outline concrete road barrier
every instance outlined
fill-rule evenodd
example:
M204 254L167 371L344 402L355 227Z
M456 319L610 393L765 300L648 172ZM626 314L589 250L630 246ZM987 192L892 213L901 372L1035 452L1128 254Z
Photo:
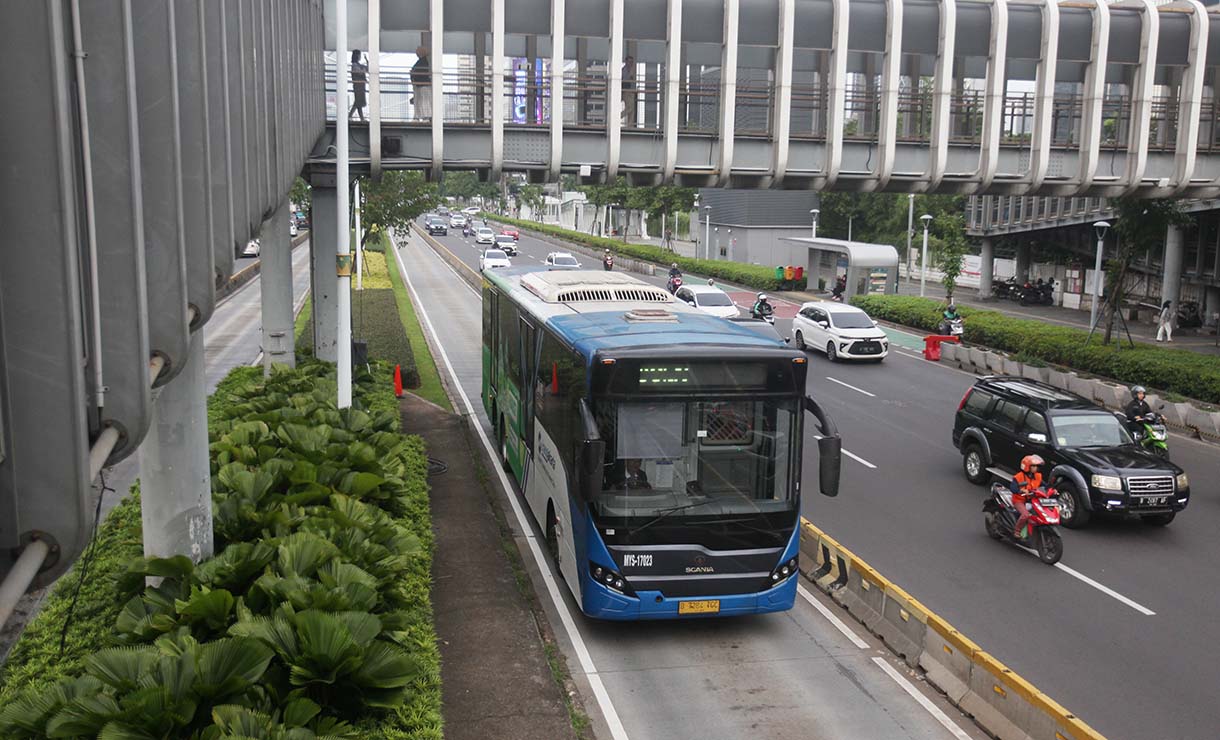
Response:
M802 519L801 542L801 574L829 595L911 666L922 669L926 679L988 732L1001 740L1104 740L1103 736L1006 666L806 519Z

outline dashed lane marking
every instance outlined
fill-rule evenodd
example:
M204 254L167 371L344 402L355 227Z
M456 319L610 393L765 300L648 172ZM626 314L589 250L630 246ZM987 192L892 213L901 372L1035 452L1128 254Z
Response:
M826 379L832 382L867 396L875 398L876 395L860 388L830 376L826 376Z

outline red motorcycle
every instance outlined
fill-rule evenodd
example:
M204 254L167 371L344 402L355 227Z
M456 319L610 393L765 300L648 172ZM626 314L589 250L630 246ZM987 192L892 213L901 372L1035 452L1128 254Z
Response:
M992 539L1010 542L1019 546L1036 549L1039 557L1045 564L1054 565L1063 555L1063 545L1057 526L1060 522L1058 494L1054 489L1040 489L1027 496L1026 504L1029 511L1029 518L1020 537L1015 534L1015 527L1020 515L1012 501L1013 494L1004 483L994 483L991 497L984 502L985 526L987 533Z
M667 286L668 291L672 294L676 294L676 292L681 286L683 281L681 275L676 275L669 278Z

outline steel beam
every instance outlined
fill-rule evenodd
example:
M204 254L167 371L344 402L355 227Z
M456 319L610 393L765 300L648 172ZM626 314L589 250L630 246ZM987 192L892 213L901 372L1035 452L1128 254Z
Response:
M1018 188L1018 192L1032 192L1040 189L1046 177L1049 165L1056 72L1058 61L1059 13L1058 0L1043 0L1041 11L1042 20L1040 58L1037 66L1034 122L1031 136L1030 167L1025 187Z
M887 20L885 47L882 63L880 114L878 133L876 179L869 183L871 190L882 190L888 185L894 166L897 132L897 116L901 71L903 24L903 0L886 0Z
M767 186L778 187L783 183L786 173L789 153L791 114L791 90L793 75L795 0L780 0L779 13L778 46L776 58L772 174Z
M375 181L379 181L382 173L381 152L380 52L380 37L381 23L380 0L368 0L368 47L369 68L367 78L369 115L370 176ZM483 70L479 69L479 75L483 74Z
M678 122L678 96L680 84L682 35L682 0L668 0L667 9L667 31L664 85L664 118L662 174L664 182L672 182L676 167L677 157Z
M1177 137L1175 149L1175 173L1168 195L1178 196L1190 184L1195 167L1198 143L1203 87L1206 69L1206 53L1209 35L1209 17L1205 8L1198 0L1179 0L1190 8L1190 39L1186 66L1180 86Z
M1081 120L1080 163L1077 192L1083 194L1092 185L1099 161L1105 86L1105 77L1108 57L1110 28L1110 10L1105 0L1094 0L1092 11L1091 45L1090 60L1084 84L1083 104Z
M504 24L505 0L491 0L492 71L490 92L491 98L491 119L490 123L491 145L489 181L498 182L502 174L504 153L504 119L505 91L504 66L505 62L504 45Z
M832 47L827 55L828 61L825 72L828 89L827 98L825 146L825 156L821 174L814 179L815 189L831 189L837 181L842 164L845 97L846 93L849 28L849 0L832 0L833 23L831 31Z
M943 179L946 168L952 116L953 63L955 58L956 18L956 0L941 0L939 7L937 53L933 81L932 116L929 146L929 163L924 191L936 191Z
M444 106L443 89L444 85L443 70L443 43L444 27L443 22L444 0L430 0L429 5L430 10L429 19L431 35L431 55L430 66L432 81L430 91L432 99L431 138L431 147L432 159L430 171L431 178L435 181L439 181L443 167Z
M231 113L227 93L227 54L225 8L224 2L200 2L206 38L207 92L208 113L207 122L209 143L208 160L212 215L212 248L216 282L227 280L232 273L235 254L234 249L233 207L231 165L232 148L229 127Z
M607 146L606 179L610 184L617 178L620 160L623 110L622 85L624 5L625 0L609 0L610 17L609 42L608 96L606 104L607 128Z
M560 178L561 164L563 149L564 102L565 0L551 0L551 32L552 40L551 49L550 112L550 159L548 169L549 178L553 182L558 182Z
M982 192L989 188L995 176L998 166L1000 137L1004 103L1008 30L1007 0L993 0L991 7L990 42L985 87L983 125L979 166L976 172L976 178L972 192Z
M1125 180L1122 184L1126 194L1133 193L1140 187L1147 164L1152 102L1155 85L1156 62L1159 37L1159 14L1152 0L1132 0L1141 16L1140 52L1132 88L1130 119L1126 158L1127 167Z

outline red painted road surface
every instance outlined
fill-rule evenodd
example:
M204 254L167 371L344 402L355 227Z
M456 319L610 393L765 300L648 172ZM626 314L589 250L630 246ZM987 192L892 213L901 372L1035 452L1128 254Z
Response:
M774 309L774 315L776 319L792 319L800 309L800 304L790 302L768 294L768 299ZM744 291L725 291L736 305L746 312L750 310L756 299L757 293Z

